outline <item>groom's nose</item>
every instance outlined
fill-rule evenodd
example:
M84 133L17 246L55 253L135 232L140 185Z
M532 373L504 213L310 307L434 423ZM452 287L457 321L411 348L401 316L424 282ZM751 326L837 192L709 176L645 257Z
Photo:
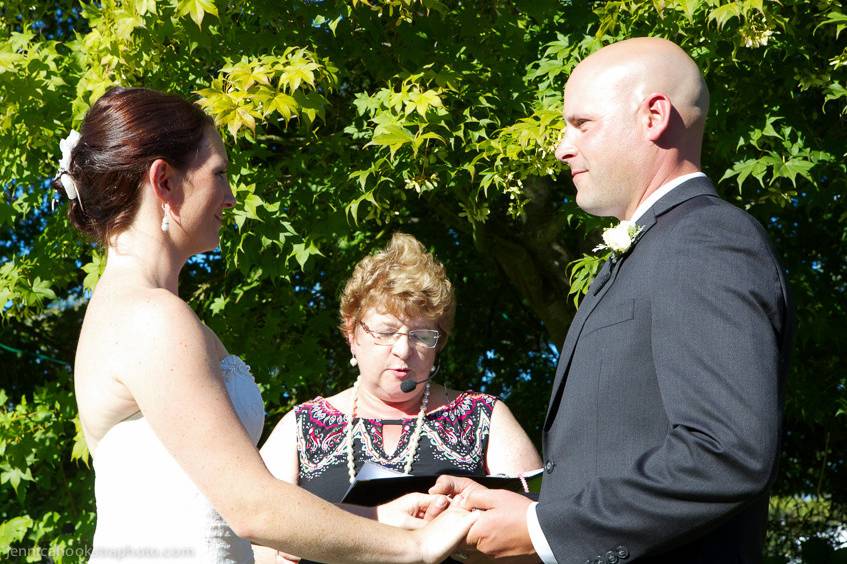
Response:
M564 134L555 149L554 154L556 159L568 165L568 159L573 158L576 154L576 149L569 137L568 132L570 128L566 128Z

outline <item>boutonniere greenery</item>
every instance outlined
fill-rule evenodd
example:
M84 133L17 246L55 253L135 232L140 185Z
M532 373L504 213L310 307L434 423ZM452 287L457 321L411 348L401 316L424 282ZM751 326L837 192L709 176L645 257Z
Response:
M636 241L643 228L632 221L624 220L615 225L604 229L602 233L603 242L592 250L596 253L606 251L599 254L586 254L581 258L575 260L568 264L570 289L568 295L573 296L574 306L578 307L580 299L586 294L593 280L600 270L602 264L608 260L616 261L629 252Z

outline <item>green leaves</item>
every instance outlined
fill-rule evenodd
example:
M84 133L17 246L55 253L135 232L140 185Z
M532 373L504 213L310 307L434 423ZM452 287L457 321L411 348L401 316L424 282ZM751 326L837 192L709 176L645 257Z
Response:
M134 2L136 11L140 16L144 16L149 13L153 15L157 15L157 0L135 0Z
M579 303L583 296L587 294L590 285L599 271L602 265L611 255L611 251L608 251L601 255L591 254L587 254L580 258L570 262L567 266L569 287L568 294L573 299L574 308L579 308Z
M204 18L207 13L217 16L218 12L213 0L178 0L177 9L177 14L180 16L189 15L199 28ZM145 4L145 11L147 7Z
M239 233L236 244L231 253L232 264L244 272L261 278L288 275L290 268L287 262L292 258L302 270L315 257L323 256L317 244L306 236L301 236L295 229L279 201L270 201L262 197L256 183L235 185L235 192L238 203L232 214ZM214 301L213 313L219 313L229 304L228 300L221 298Z
M18 488L22 480L33 481L33 477L29 468L23 469L9 466L6 464L0 464L0 485L8 483L10 484L16 493L18 493Z
M755 150L759 156L738 161L724 174L720 181L735 177L740 191L746 179L751 176L758 180L760 186L767 189L767 193L761 197L773 201L779 205L786 205L797 191L788 191L780 187L779 179L787 179L796 188L798 175L814 186L818 182L811 172L818 165L832 162L835 157L822 151L815 151L806 146L805 140L802 134L789 125L776 126L785 119L778 116L768 116L762 128L752 128L746 137L742 137L738 143L739 149ZM770 180L765 179L770 171Z
M88 540L93 532L93 475L87 470L78 474L71 459L71 446L78 424L73 423L76 409L68 373L64 372L65 387L55 382L37 388L31 396L9 397L0 389L0 491L6 491L0 497L0 510L7 519L0 523L0 558L13 548L32 547L41 547L58 561L70 562L70 558L62 559L65 547L79 545L73 537ZM62 507L68 508L60 513L53 510ZM41 554L42 550L34 550L34 554Z
M52 290L50 281L37 276L30 276L32 269L32 261L21 258L18 262L10 261L0 266L0 303L7 305L0 312L3 317L10 317L25 312L30 309L38 309L51 300L56 299L56 293Z
M83 281L83 288L86 290L93 291L106 266L106 257L105 253L95 250L92 254L90 262L82 266L82 270L86 273L86 275Z
M26 62L27 58L26 51L28 51L29 43L35 36L29 31L23 33L15 32L5 41L0 42L0 73L6 73L14 70L16 66Z
M831 101L847 98L847 89L842 84L835 82L827 86L825 101L825 104ZM847 100L842 104L841 115L847 115Z
M433 132L425 132L420 128L416 135L398 123L381 123L376 126L371 142L367 143L366 147L371 145L388 147L390 151L390 156L393 158L398 149L407 144L411 147L413 155L417 155L419 148L428 140L436 140L442 143L446 143L445 139L439 135Z
M84 434L79 415L73 419L75 431L71 453L70 457L71 461L80 461L88 467L89 453L89 449Z
M387 146L390 150L392 158L397 150L405 144L413 144L416 138L408 129L397 123L388 123L386 124L379 124L375 129L371 142L365 145Z
M280 68L281 72L279 76L279 86L290 92L295 92L303 82L313 88L316 86L315 79L315 71L320 70L320 66L315 62L313 56L303 49L287 49L288 58Z
M301 269L305 268L306 265L312 256L324 256L315 244L316 243L309 241L311 242L296 243L292 245L292 250L289 256L295 258Z
M821 26L836 25L836 38L838 38L843 30L847 27L847 14L834 10L827 14L826 18L816 26L815 31L817 31Z
M333 66L319 63L316 55L303 48L288 47L281 56L242 57L239 61L222 67L218 76L209 87L198 91L200 105L215 118L216 124L225 127L234 138L241 131L246 130L250 139L255 137L257 124L268 123L277 115L286 123L297 117L304 126L309 127L317 118L324 119L327 100L323 94L332 90L336 81Z
M449 11L446 5L438 0L352 0L351 4L354 8L364 6L378 13L380 17L384 15L389 18L396 17L395 25L399 25L403 23L412 23L421 7L428 15L431 9L443 15Z
M28 515L13 518L0 524L0 553L6 553L12 545L22 540L28 531L33 525L33 521Z
M717 24L718 29L721 29L734 18L740 18L744 12L743 9L744 7L742 2L729 2L712 10L709 15L708 20Z
M429 108L439 108L443 105L440 97L435 90L429 89L422 92L417 90L413 91L409 97L408 101L404 101L405 111L406 115L415 110L421 117L425 117Z
M359 207L363 202L367 202L373 205L374 207L379 208L379 205L375 198L374 190L369 190L352 201L348 203L345 209L345 213L358 225L358 217ZM350 173L354 175L358 173Z

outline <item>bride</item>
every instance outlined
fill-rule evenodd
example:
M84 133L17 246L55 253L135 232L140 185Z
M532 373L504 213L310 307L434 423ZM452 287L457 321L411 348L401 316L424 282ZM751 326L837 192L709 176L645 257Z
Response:
M87 114L80 131L62 142L63 156L55 184L70 200L69 219L83 233L107 247L108 263L88 305L76 353L75 388L82 426L94 460L97 521L91 562L131 562L155 559L182 562L253 562L250 541L325 562L439 562L464 536L474 516L451 507L424 527L410 532L351 515L297 487L272 478L255 448L265 420L261 397L247 365L226 350L218 338L178 296L178 274L189 257L217 247L223 210L235 204L227 179L227 155L210 118L184 99L149 90L114 88L97 101ZM445 499L420 495L395 503L394 515L408 526L421 526L419 516L440 512Z

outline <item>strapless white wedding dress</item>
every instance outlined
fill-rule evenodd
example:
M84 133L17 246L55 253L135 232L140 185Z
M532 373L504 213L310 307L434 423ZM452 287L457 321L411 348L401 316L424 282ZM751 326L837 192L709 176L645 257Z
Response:
M250 543L236 535L160 442L143 416L139 413L111 428L99 443L93 457L95 476L97 523L90 562L99 564L117 562L122 564L160 562L176 562L182 564L211 564L250 563L254 562ZM226 389L233 407L254 444L258 443L264 423L264 409L261 396L247 365L236 356L230 355L222 360L221 365Z

